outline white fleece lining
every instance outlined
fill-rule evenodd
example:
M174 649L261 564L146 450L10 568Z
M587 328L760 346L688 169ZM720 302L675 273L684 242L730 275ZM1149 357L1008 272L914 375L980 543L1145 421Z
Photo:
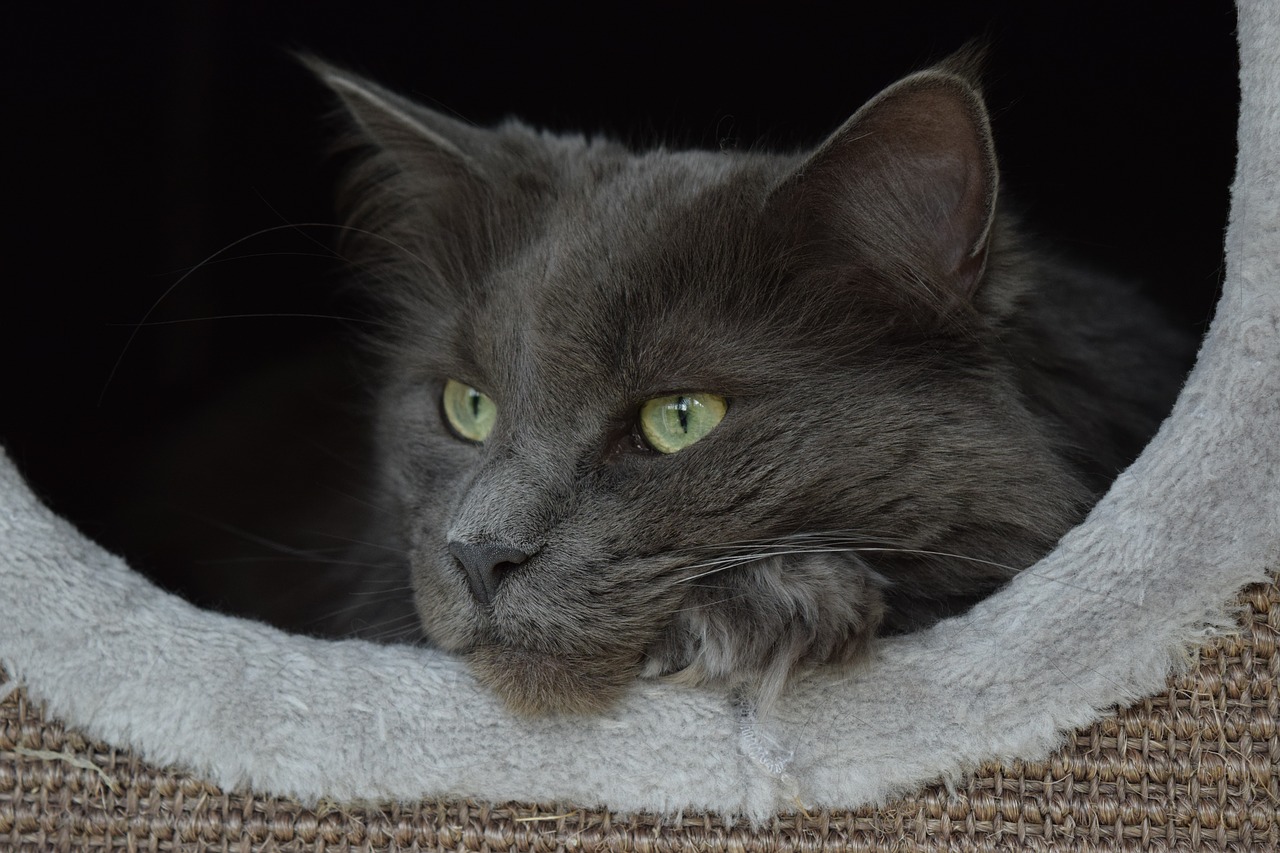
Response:
M668 812L707 809L760 818L798 805L846 807L883 799L932 780L956 778L989 758L1042 758L1067 731L1095 720L1100 710L1157 691L1210 627L1227 623L1225 608L1238 590L1280 566L1280 6L1269 0L1240 0L1242 104L1222 300L1194 370L1174 410L1142 456L1054 552L969 613L920 633L883 642L875 659L848 677L810 679L781 700L769 719L757 720L728 696L642 682L611 715L593 719L525 720L509 716L456 659L429 650L293 637L256 623L201 611L155 587L41 506L0 452L0 661L37 700L70 725L162 765L182 765L223 786L315 799L413 799L451 795Z

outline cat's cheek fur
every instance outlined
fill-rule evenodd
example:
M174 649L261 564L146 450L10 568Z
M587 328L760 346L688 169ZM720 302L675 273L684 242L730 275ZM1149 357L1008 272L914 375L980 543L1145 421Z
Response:
M697 581L658 641L648 650L645 676L664 675L684 684L715 684L745 689L762 708L771 704L793 676L816 665L850 663L862 656L885 616L884 579L849 555L808 555L771 558Z

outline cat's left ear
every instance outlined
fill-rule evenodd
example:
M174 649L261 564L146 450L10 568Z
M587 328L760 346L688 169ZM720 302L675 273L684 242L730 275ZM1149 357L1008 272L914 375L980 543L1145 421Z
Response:
M769 203L774 213L802 229L798 238L816 261L858 277L870 273L890 287L915 289L910 295L945 310L970 301L982 280L995 216L998 174L988 114L963 58L910 76L884 90L854 114L774 190Z

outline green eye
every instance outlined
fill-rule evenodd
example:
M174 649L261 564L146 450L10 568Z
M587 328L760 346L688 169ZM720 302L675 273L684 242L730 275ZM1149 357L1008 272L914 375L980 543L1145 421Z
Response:
M458 437L473 442L483 442L491 432L496 416L496 407L491 398L476 389L451 379L446 382L442 397L442 407L449 426Z
M668 454L682 450L701 439L719 424L727 411L726 399L708 392L655 398L644 403L640 410L639 425L644 438L657 451Z

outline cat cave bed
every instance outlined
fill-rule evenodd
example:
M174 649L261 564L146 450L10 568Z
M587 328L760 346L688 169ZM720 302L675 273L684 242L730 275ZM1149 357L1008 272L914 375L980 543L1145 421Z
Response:
M859 847L1013 849L1059 844L1103 847L1277 849L1280 843L1280 593L1270 579L1280 563L1280 6L1251 0L1239 3L1242 101L1223 294L1195 368L1174 410L1145 452L1053 553L965 615L915 634L888 639L872 662L850 674L805 679L762 719L726 695L643 681L608 715L589 718L514 718L453 658L428 649L314 640L198 609L157 588L39 504L8 460L0 456L0 848L33 851L81 846L124 850L465 849L786 849L830 842Z

